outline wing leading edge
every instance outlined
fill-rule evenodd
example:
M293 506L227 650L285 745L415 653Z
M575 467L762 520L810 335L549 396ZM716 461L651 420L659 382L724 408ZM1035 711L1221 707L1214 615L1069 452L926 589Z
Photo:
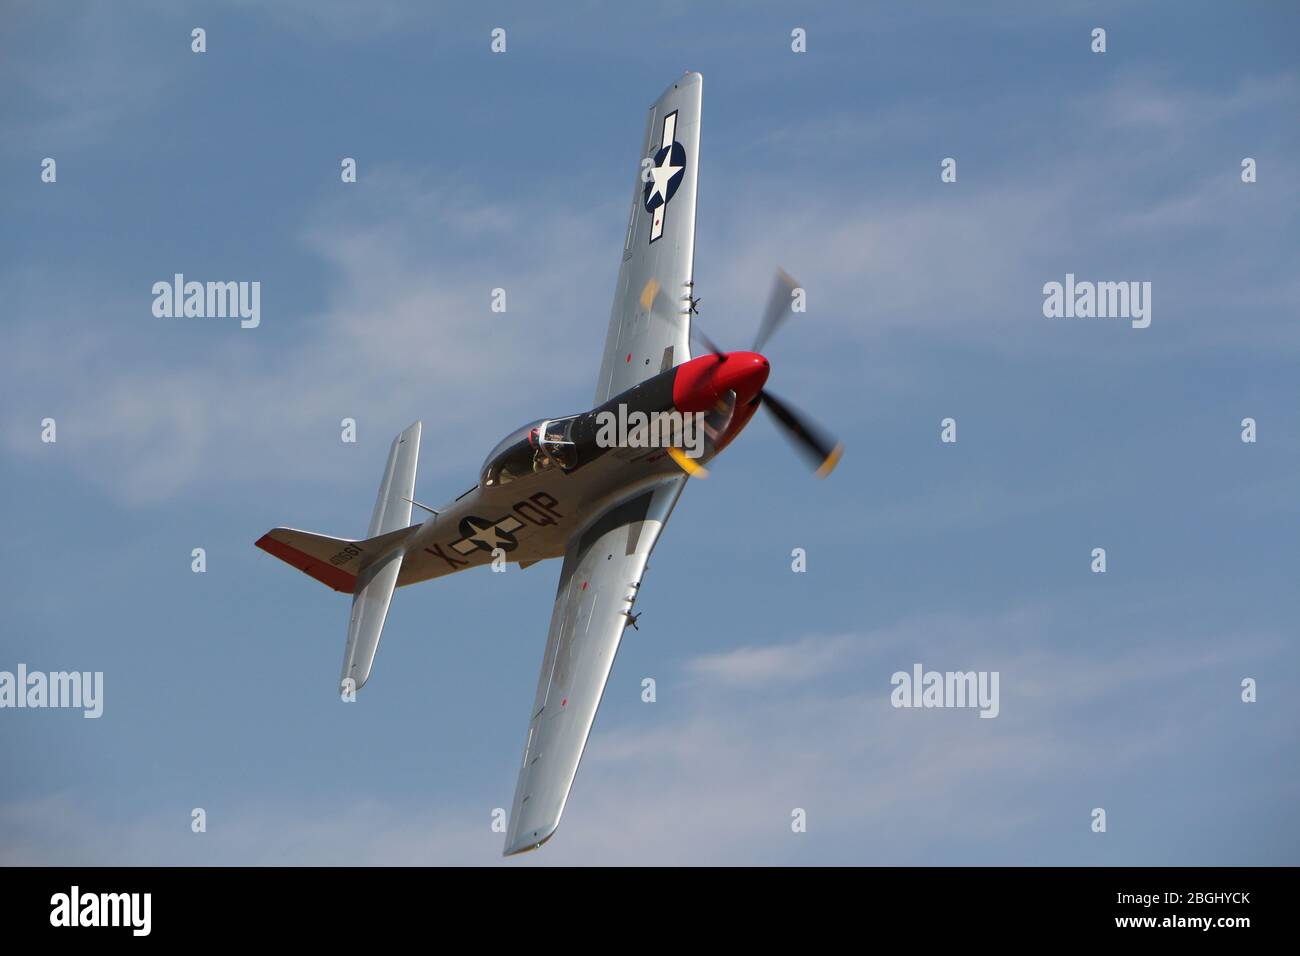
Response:
M649 557L687 479L683 476L661 482L610 508L571 540L566 551L503 853L509 855L536 848L552 836L558 826L618 648Z
M693 270L701 106L702 75L688 72L672 84L650 108L633 194L622 259L595 397L596 405L654 375L689 359L690 299Z

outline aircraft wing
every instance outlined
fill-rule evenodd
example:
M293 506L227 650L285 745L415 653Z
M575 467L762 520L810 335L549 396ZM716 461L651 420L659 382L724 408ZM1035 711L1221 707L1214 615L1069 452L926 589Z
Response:
M506 856L535 848L551 837L557 828L642 577L651 552L686 482L685 475L665 480L606 510L570 542L565 556L505 844Z
M652 376L689 359L689 307L693 269L702 78L698 73L685 73L650 108L636 175L621 265L595 397L596 405Z

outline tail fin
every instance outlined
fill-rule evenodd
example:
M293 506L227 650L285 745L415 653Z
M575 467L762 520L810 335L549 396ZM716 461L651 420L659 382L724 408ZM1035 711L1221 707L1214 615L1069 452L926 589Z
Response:
M362 541L338 538L287 528L275 528L257 541L255 545L336 590L354 595L341 681L353 691L365 684L369 676L405 551L405 543L417 529L409 527L422 423L417 422L401 433L393 442L371 520L368 537Z
M368 534L370 538L409 527L422 426L418 421L397 436L392 445L372 516Z
M363 686L369 677L405 550L395 548L361 570L354 595L341 679L344 689L354 691ZM369 534L372 538L409 527L422 423L416 422L394 439L372 517Z

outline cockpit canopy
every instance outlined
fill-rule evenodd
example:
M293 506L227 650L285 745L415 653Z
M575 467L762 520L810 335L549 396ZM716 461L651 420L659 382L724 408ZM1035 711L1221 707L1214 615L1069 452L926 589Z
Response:
M523 427L510 434L497 445L488 456L481 471L480 484L485 488L498 486L555 467L566 469L576 466L576 449L570 437L571 427L578 416L569 416L564 418L539 420Z

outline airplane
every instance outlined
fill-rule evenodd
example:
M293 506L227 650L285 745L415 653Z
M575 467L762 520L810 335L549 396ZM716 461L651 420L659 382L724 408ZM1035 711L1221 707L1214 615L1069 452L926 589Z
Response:
M438 510L413 500L421 422L398 434L391 447L366 539L346 539L277 527L256 541L258 547L337 591L353 595L341 680L343 697L352 699L369 678L394 589L503 560L525 567L553 557L563 562L504 847L507 856L538 848L557 831L623 632L640 617L632 613L647 562L690 476L705 477L707 463L733 441L762 405L823 477L837 464L843 448L765 388L771 366L759 351L790 311L795 280L780 272L751 350L724 352L695 329L707 353L691 357L692 316L697 312L693 274L702 75L689 71L670 86L650 108L616 289L592 410L531 422L507 436L488 454L475 485ZM704 438L694 457L683 447L601 442L598 420L614 411L693 414L702 417ZM412 505L431 513L422 523L411 525Z

